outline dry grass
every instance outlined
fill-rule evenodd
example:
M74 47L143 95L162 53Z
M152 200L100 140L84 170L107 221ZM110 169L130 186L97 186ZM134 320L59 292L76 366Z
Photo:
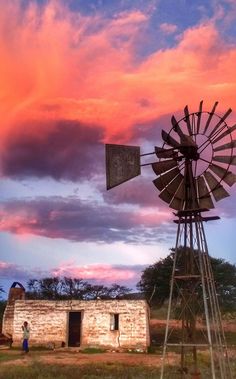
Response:
M68 379L94 379L98 378L111 379L155 379L160 377L161 357L159 353L155 354L136 354L114 353L82 354L77 352L69 351L56 351L52 352L44 351L34 351L26 356L15 350L9 350L4 352L0 352L1 367L0 368L0 379ZM170 357L169 363L166 367L166 374L169 373L168 378L180 379L180 374L176 364L178 361L178 356L173 352ZM210 379L208 358L203 353L200 357L202 376L205 379ZM233 362L233 377L236 377L236 363Z

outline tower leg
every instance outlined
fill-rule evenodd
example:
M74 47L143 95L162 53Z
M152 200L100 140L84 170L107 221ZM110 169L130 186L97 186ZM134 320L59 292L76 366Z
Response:
M225 338L213 275L202 221L201 214L191 214L188 212L185 217L179 217L176 243L173 260L173 267L170 285L170 294L168 306L166 326L164 341L161 374L160 379L170 378L183 379L204 379L206 376L212 379L233 379L230 367ZM173 356L177 351L180 356L180 366L176 368L167 366L169 354ZM174 328L170 318L175 318Z

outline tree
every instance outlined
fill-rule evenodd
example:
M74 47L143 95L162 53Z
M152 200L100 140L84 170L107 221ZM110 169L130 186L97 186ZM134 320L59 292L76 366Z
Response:
M4 312L6 305L6 301L2 299L2 293L4 293L5 292L2 286L0 284L0 332L2 328L2 321Z
M26 297L29 299L64 300L73 300L71 299L82 300L105 299L118 298L128 294L132 290L124 286L121 286L117 284L112 284L109 288L109 286L100 285L96 284L91 284L84 280L79 278L72 278L66 277L62 278L54 277L52 278L30 279L27 284L27 288Z
M75 299L80 300L84 299L86 292L87 294L89 283L79 278L73 278L65 277L61 279L62 287L62 296L67 299Z
M127 286L122 286L114 283L109 289L109 293L108 294L110 298L122 298L126 295L128 295L131 291L132 290L126 287Z
M103 285L93 285L89 284L87 288L87 293L85 294L85 298L89 300L98 299L106 299L108 298L109 288Z
M62 298L62 284L59 278L55 277L51 278L35 279L30 279L27 284L28 288L27 294L27 298L36 299L57 300Z
M2 297L2 293L4 293L5 292L2 286L0 284L0 300Z
M152 303L161 306L169 296L170 288L170 283L174 257L173 250L167 257L146 268L143 272L140 280L137 285L137 288L145 294L147 301L151 299ZM232 311L236 310L236 266L222 259L209 257L211 264L215 281L216 289L219 301L222 311ZM180 259L178 263L180 265L176 268L181 269L182 260ZM174 291L173 296L174 297L178 294Z
M141 279L137 285L138 290L144 293L147 300L152 300L152 302L159 306L162 306L164 302L169 296L170 288L169 284L171 276L172 271L174 254L170 253L165 259L160 260L154 264L149 266L142 272Z
M211 263L214 276L215 280L217 293L220 306L225 311L236 311L236 266L220 258L211 258Z

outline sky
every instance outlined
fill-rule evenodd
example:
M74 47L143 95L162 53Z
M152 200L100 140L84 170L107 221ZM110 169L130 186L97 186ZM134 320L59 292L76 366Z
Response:
M140 146L142 154L153 151L153 146L162 145L161 130L170 130L172 114L181 119L186 103L192 112L197 112L201 99L205 111L211 110L215 101L219 101L217 112L220 116L230 107L234 110L227 120L229 127L236 123L236 4L234 0L63 0L0 0L0 173L1 177L0 218L0 284L7 291L14 280L26 284L28 279L50 276L70 276L107 285L118 283L134 289L144 268L168 255L175 243L176 231L172 210L161 201L152 183L156 176L150 167L143 167L141 175L109 191L106 190L104 143L114 143ZM216 204L216 212L222 219L205 225L210 254L215 257L221 257L235 264L236 226L236 188L228 189L231 196Z

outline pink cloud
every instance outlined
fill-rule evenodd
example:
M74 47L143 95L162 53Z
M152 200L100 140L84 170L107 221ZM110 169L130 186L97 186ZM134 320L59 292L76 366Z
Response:
M138 224L145 225L145 227L154 227L164 223L170 222L173 218L173 216L168 207L166 207L166 209L167 210L155 208L157 209L145 208L141 209L136 215L136 221Z
M71 198L67 199L58 197L59 198L43 198L38 200L24 201L10 201L2 205L0 211L0 230L10 232L19 235L38 235L50 238L63 238L74 241L94 241L104 243L110 243L116 241L126 241L126 243L134 243L141 240L145 243L152 243L160 238L166 238L169 232L165 225L171 218L169 212L156 208L137 209L125 210L120 209L115 206L98 205L97 203L90 203L81 201L76 198ZM158 236L153 228L159 227Z
M168 34L172 34L176 32L178 28L177 25L168 23L164 23L160 24L160 29L163 33Z
M76 278L81 278L88 281L92 280L93 281L108 283L112 283L124 281L131 281L138 280L139 276L136 270L132 270L132 268L124 268L120 267L118 268L111 265L105 264L95 264L80 266L76 266L74 262L69 263L65 263L60 265L59 267L52 270L52 275L57 276L64 277L64 276Z
M120 27L124 28L125 27L135 26L139 26L148 20L148 19L147 15L146 15L140 11L136 10L137 11L127 12L123 12L117 15L116 18L113 19L111 23L111 27L119 27L118 33L119 32L120 34Z
M141 273L145 266L141 265L119 265L101 264L79 265L72 261L68 262L63 262L53 269L42 270L36 267L31 267L30 269L27 267L23 268L15 264L3 261L0 261L0 275L2 279L15 281L16 280L20 280L24 285L30 279L34 278L38 279L48 277L64 277L79 278L89 282L100 284L109 285L115 283L123 285L134 286L139 281Z

